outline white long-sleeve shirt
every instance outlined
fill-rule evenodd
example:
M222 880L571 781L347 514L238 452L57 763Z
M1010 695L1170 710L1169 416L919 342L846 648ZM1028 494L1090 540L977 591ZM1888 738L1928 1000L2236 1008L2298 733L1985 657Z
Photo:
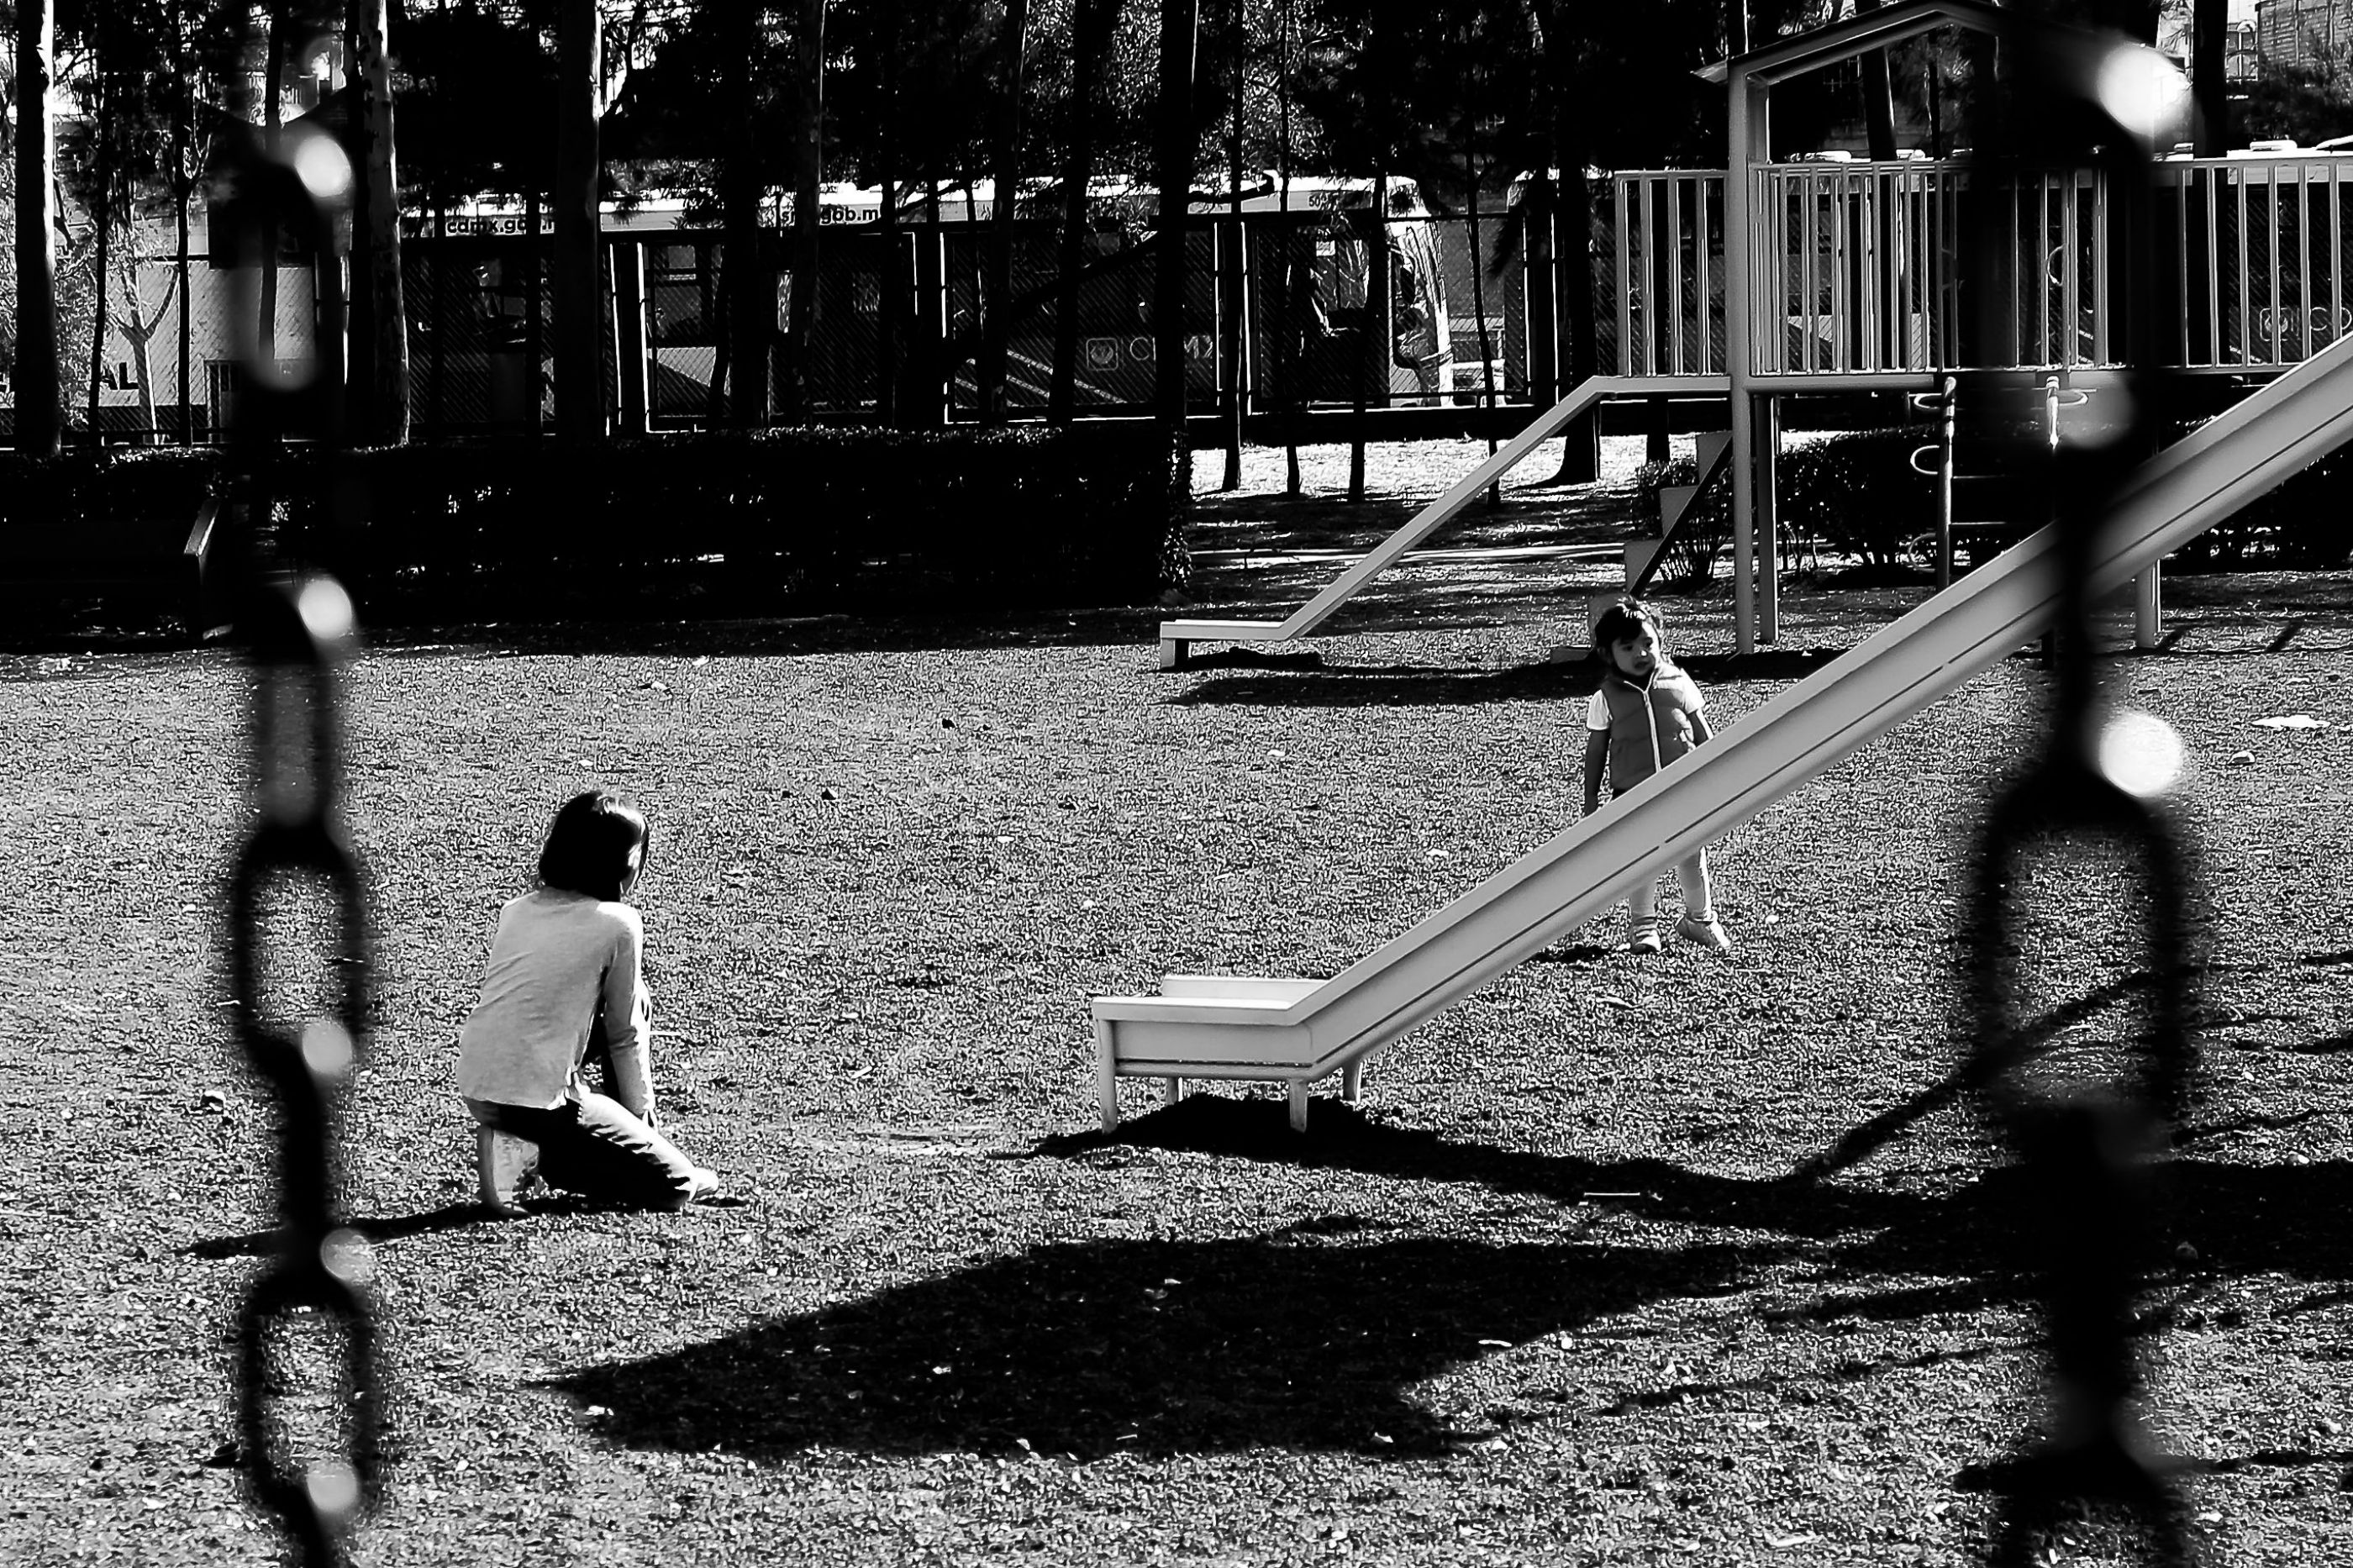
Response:
M469 1100L547 1110L587 1091L580 1074L599 1005L603 1006L617 1097L630 1112L649 1120L656 1107L648 1056L651 1003L641 974L642 921L634 907L543 888L503 905L478 1002L463 1028L457 1074L458 1092Z

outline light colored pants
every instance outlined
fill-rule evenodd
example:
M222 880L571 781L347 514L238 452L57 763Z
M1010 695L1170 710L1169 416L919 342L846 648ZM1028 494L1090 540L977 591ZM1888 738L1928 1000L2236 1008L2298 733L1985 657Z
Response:
M1704 848L1680 863L1675 872L1682 895L1683 915L1703 920L1713 914L1711 882ZM1638 929L1656 922L1659 879L1645 879L1630 894L1630 926Z
M670 1210L686 1206L694 1190L694 1163L660 1132L606 1095L589 1092L548 1110L466 1100L466 1107L478 1123L531 1142L540 1148L539 1173L552 1185L600 1201Z

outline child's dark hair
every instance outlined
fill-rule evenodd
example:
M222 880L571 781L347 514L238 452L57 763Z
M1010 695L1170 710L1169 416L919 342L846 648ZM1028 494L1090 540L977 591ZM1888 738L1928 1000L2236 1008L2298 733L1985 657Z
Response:
M1646 625L1655 637L1663 637L1663 618L1643 601L1630 595L1620 597L1597 618L1593 631L1593 647L1605 653L1616 643L1637 637Z
M546 887L610 901L620 900L629 880L631 850L639 850L638 868L650 859L650 830L643 815L605 790L589 790L572 797L555 813L538 862L538 875Z

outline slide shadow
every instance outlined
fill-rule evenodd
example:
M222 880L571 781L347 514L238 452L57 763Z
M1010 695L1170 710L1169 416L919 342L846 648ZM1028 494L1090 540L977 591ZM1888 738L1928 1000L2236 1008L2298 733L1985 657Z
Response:
M1780 1255L1773 1244L1711 1244L1681 1248L1492 1243L1460 1237L1393 1237L1373 1222L1345 1220L1210 1242L1124 1238L1047 1246L816 1312L776 1320L671 1352L605 1363L552 1380L546 1386L610 1412L607 1433L628 1446L779 1458L811 1446L897 1454L1029 1449L1090 1461L1119 1454L1216 1453L1265 1447L1398 1456L1442 1452L1473 1436L1414 1400L1413 1385L1485 1354L1672 1297L1727 1292Z
M1479 1185L1498 1193L1569 1204L1600 1200L1651 1217L1808 1238L1824 1238L1904 1223L1946 1200L1884 1189L1796 1179L1718 1176L1651 1157L1599 1161L1451 1139L1434 1131L1390 1123L1338 1100L1316 1099L1305 1135L1291 1130L1284 1101L1198 1091L1166 1109L1124 1122L1114 1134L1089 1131L1054 1136L1008 1158L1070 1158L1120 1145L1204 1152L1266 1163L1338 1169L1396 1179Z
M1598 686L1599 668L1590 660L1570 659L1493 668L1446 668L1418 664L1381 665L1335 662L1310 649L1283 655L1236 649L1208 654L1193 661L1194 668L1220 671L1165 700L1168 706L1347 707L1354 706L1414 707L1466 706L1496 701L1588 697ZM1746 656L1698 656L1680 661L1699 679L1708 684L1751 680L1799 680L1829 664L1841 649L1764 650ZM1418 623L1414 630L1440 629Z

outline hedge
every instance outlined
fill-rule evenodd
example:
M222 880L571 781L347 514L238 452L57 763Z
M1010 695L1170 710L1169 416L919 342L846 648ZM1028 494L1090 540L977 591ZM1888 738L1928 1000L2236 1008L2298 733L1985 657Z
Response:
M357 498L362 527L338 542L324 532L320 453L285 452L272 488L292 500L273 519L296 552L337 563L372 620L454 616L514 619L675 614L789 614L1149 603L1189 582L1187 457L1156 425L1123 422L939 432L819 426L669 437L575 451L548 444L380 448L343 457L336 488ZM36 463L0 457L0 526L71 526L95 511L150 511L184 529L221 463L217 454L164 449Z
M1783 451L1777 464L1778 514L1786 526L1858 563L1882 567L1928 564L1936 526L1936 481L1910 468L1911 453L1936 440L1933 425L1835 433ZM2260 566L2322 570L2353 562L2353 449L2341 449L2312 465L2185 546L2171 560L2176 569L2194 571ZM1689 588L1708 580L1731 535L1729 488L1719 483L1703 496L1671 543L1661 578L1669 585ZM1690 458L1644 465L1637 477L1645 512L1654 518L1659 488L1694 482L1695 466ZM2022 441L1986 465L2031 483L2038 462L2023 450L2036 432L2022 426L2011 432Z

